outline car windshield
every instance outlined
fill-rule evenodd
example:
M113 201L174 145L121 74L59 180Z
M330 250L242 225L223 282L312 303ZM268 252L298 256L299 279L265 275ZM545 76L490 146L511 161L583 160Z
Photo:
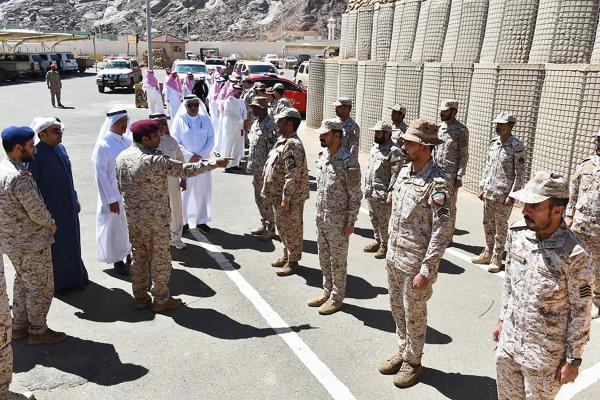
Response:
M205 60L205 64L210 65L225 65L225 63L221 60Z
M272 65L250 65L249 64L248 69L251 74L275 73L276 75L278 72L276 68Z
M179 74L190 73L190 72L194 74L207 73L207 69L205 65L197 64L178 64L175 69L175 71Z
M57 55L53 54L51 55L50 56L51 60L58 61L59 59L59 57Z
M105 67L107 69L129 69L130 67L130 65L128 61L111 61L107 63Z
M74 54L68 53L67 52L66 57L67 59L72 60L76 58L72 55Z
M36 54L34 54L30 57L32 57L32 60L38 62L42 60L40 56Z

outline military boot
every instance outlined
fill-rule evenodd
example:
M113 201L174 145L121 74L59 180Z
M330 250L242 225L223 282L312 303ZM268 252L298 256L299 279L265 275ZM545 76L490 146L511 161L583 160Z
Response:
M271 261L271 266L277 268L282 268L287 263L287 259L286 257L282 257L278 259L272 262Z
M261 224L261 226L254 229L249 232L253 235L263 235L261 234L265 233L266 229L263 222L263 224Z
M273 240L276 236L275 232L271 230L265 228L265 229L262 234L258 235L258 239L261 241L269 241Z
M336 301L332 299L329 299L323 304L319 307L319 314L324 315L329 315L333 314L341 309L343 305L343 301Z
M281 270L277 271L277 275L281 277L287 276L295 274L299 266L297 261L288 261L283 267Z
M400 388L406 388L411 386L415 384L422 373L423 372L423 368L421 364L416 364L414 365L407 362L403 362L398 372L394 378L394 385Z
M152 304L152 299L147 293L144 297L137 299L139 298L134 299L134 306L136 310L142 310L148 307Z
M174 309L184 304L182 300L178 298L169 297L165 302L159 303L155 300L152 306L152 311L156 313L159 313Z
M30 392L18 393L10 391L9 390L8 396L6 400L35 400L35 398L34 394Z
M329 296L324 293L321 294L321 295L308 301L308 306L313 307L319 307L325 303L329 298Z
M490 263L487 269L488 271L489 272L494 273L498 273L502 269L503 269L502 261L502 257L498 256L494 254L491 259Z
M389 359L381 363L378 368L380 373L386 375L392 375L397 374L401 367L403 363L402 355L399 352Z
M491 251L486 248L477 256L475 256L471 258L471 262L474 264L490 264L492 257Z
M374 253L378 251L380 247L380 242L378 241L376 241L364 247L363 250L364 252L373 253Z
M21 340L26 338L29 336L28 329L27 327L19 328L14 328L13 326L12 331L12 340Z
M61 342L65 340L67 336L64 332L56 332L48 328L44 333L40 334L30 334L28 342L31 345L49 344L53 344Z
M374 257L377 259L384 259L386 258L387 250L387 246L383 245L382 244L379 248L379 250L375 253Z

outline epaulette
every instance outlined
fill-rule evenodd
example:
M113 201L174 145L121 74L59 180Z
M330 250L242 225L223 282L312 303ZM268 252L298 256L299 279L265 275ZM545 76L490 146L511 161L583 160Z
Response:
M298 141L294 138L289 138L286 143L287 144L289 145L298 144Z
M437 190L445 190L447 187L447 183L445 179L441 177L435 177L434 179L433 177L434 185L434 189Z
M514 221L514 222L510 224L509 229L514 230L520 230L527 229L527 226L524 219L523 221L522 219L520 220Z

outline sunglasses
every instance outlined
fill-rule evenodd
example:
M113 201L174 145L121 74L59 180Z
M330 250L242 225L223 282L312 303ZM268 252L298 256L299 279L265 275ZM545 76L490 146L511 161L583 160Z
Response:
M199 103L188 103L187 106L189 108L199 108Z

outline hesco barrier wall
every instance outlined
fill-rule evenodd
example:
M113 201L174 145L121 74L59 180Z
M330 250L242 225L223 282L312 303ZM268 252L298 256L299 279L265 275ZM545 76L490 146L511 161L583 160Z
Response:
M373 26L373 7L363 8L358 10L357 28L356 51L356 58L359 60L366 60L370 59L371 53L371 37Z
M600 63L600 23L598 23L596 31L595 40L591 57L590 62L590 63L595 64L596 64Z
M324 86L323 105L323 119L326 119L335 117L335 111L332 105L338 98L339 67L339 62L337 59L325 60ZM311 90L309 85L309 92ZM319 121L320 126L321 121Z
M594 151L592 134L597 131L600 124L600 110L598 106L598 98L600 94L600 65L575 64L569 65L561 65L555 64L546 66L546 74L541 97L532 163L532 171L548 170L570 177L581 159Z
M338 91L339 97L346 97L352 99L353 105L351 113L352 118L356 118L356 105L357 83L358 63L355 61L341 61L339 68L339 84Z
M325 60L321 59L315 59L310 61L309 78L310 89L308 90L307 107L306 122L309 127L318 128L322 122L323 116L324 93L325 79Z
M340 49L339 53L340 57L344 59L347 58L348 34L348 28L349 30L348 22L349 24L348 17L348 13L344 13L341 17Z
M443 62L466 62L473 63L478 62L484 35L489 0L453 0L449 17L448 24L441 60Z
M490 140L496 136L494 120L496 116L502 112L511 112L517 117L518 121L513 131L514 135L522 141L527 151L527 174L529 174L533 149L539 102L544 78L544 66L533 64L475 64L471 84L467 123L470 133L469 149L471 154L464 183L466 189L476 192L479 190L479 184L486 160Z
M395 7L394 3L380 5L378 4L374 5L373 26L371 41L371 59L378 61L388 61L390 54Z
M411 61L414 62L438 62L441 58L449 15L451 2L450 0L425 0L421 4Z
M593 46L594 36L598 15L598 0L540 0L533 39L529 57L529 63L587 63L590 59Z
M361 129L360 150L368 152L373 143L372 133L368 129L381 119L382 112L385 70L385 63L372 61L362 61L358 63L356 102L356 121Z
M423 74L423 64L407 63L387 63L385 69L382 115L383 120L391 121L391 112L390 107L398 103L406 107L407 111L405 119L407 124L411 121L418 118L420 105L421 89Z
M455 63L430 63L424 65L423 74L423 79L419 114L421 118L440 123L438 109L441 101L452 98L458 100L459 104L457 119L464 123L467 119L468 113L468 105L470 86L473 69L473 64Z
M389 60L393 62L410 61L412 57L413 45L417 28L420 8L421 4L421 0L400 0L395 5L390 54Z
M490 0L489 4L486 28L479 63L527 63L533 37L538 6L538 0Z
M348 28L347 40L345 40L346 50L346 58L356 58L356 47L357 33L358 11L351 11L348 15Z

